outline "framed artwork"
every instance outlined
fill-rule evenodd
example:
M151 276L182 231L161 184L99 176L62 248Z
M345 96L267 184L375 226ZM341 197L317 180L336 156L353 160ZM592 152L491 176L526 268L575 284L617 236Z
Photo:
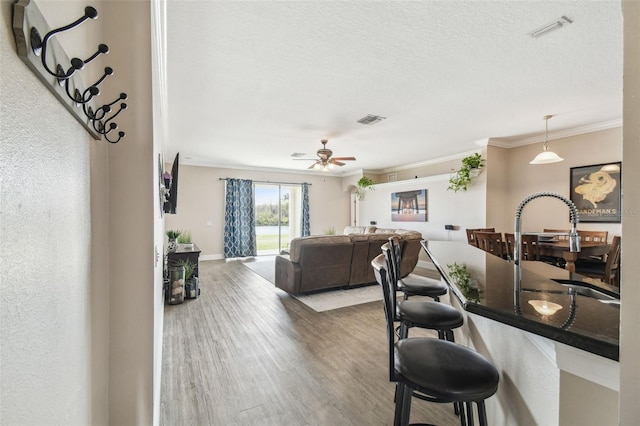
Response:
M422 190L409 191L393 193L391 195L391 221L410 222L428 222L427 195L427 189Z
M570 199L578 208L580 222L598 222L621 223L621 162L602 164L588 166L574 167L570 169Z

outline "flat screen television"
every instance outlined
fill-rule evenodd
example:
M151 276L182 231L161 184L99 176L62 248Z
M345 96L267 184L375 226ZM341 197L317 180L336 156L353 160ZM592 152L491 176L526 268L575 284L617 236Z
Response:
M177 153L172 166L171 175L170 191L163 208L165 213L172 214L176 214L178 191L178 185L179 153Z

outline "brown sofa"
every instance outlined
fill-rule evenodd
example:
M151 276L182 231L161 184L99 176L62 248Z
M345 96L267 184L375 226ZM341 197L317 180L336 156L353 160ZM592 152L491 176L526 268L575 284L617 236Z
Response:
M401 275L406 276L416 267L421 246L422 236L419 232L399 229L381 229L374 227L347 227L344 231L347 235L325 235L296 238L291 241L289 255L280 255L276 257L275 270L275 286L289 293L296 294L340 287L344 288L375 283L375 277L370 262L381 253L381 246L393 235L398 235L402 249Z

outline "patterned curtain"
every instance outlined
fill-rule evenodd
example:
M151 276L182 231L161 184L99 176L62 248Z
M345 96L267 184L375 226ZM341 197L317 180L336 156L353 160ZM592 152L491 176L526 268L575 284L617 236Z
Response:
M302 209L301 232L301 236L310 236L309 206L309 187L308 183L302 183Z
M224 258L244 257L257 255L255 221L254 205L253 182L250 180L234 179L227 179L226 186L225 222L224 235Z

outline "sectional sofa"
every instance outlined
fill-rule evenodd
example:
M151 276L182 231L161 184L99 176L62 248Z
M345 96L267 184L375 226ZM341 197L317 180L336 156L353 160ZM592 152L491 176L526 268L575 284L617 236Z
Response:
M398 236L402 250L401 276L405 276L415 269L421 248L420 243L422 236L420 232L401 229L387 229L371 226L367 227L346 227L342 235L324 235L295 238L291 241L289 255L277 255L275 265L275 286L291 294L299 294L334 288L345 288L375 283L375 278L370 261L381 253L381 246L393 235Z

